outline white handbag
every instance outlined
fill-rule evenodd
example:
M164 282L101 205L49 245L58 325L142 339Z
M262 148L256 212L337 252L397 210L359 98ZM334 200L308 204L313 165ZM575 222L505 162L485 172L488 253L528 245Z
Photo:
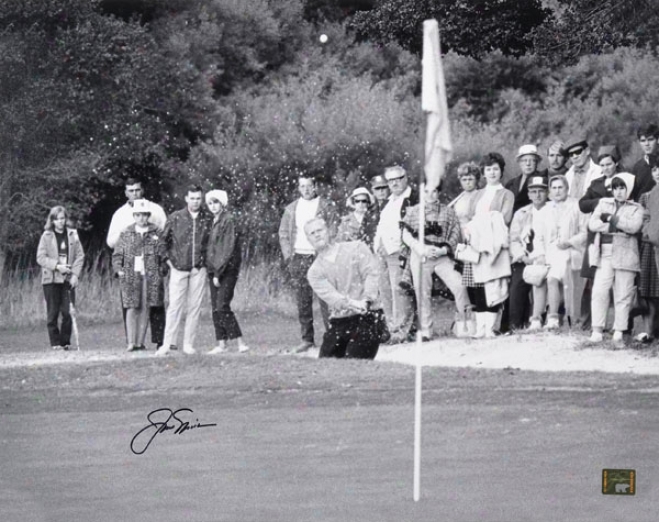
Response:
M454 258L460 261L467 262L474 264L478 264L480 257L480 253L468 244L461 243L456 246L455 254Z

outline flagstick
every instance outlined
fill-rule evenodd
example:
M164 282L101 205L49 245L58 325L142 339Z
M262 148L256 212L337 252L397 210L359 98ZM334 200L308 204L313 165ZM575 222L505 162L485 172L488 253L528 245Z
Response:
M413 498L416 503L420 498L420 469L421 447L421 413L422 391L422 365L421 361L422 343L422 332L420 328L417 331L417 347L415 377L415 410L414 433L414 485ZM421 181L419 185L419 232L418 237L422 249L425 241L425 184L423 181L423 170L420 175ZM418 292L416 296L417 306L417 317L422 317L423 300L421 297L423 294L423 266L424 256L419 254L418 270L416 276L418 282Z

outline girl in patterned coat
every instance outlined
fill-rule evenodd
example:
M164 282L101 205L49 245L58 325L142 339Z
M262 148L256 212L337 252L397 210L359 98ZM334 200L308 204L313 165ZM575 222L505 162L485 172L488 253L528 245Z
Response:
M133 206L134 224L125 229L121 234L112 257L113 270L120 279L122 306L126 309L127 351L146 349L144 344L149 318L149 308L154 307L163 307L164 300L163 270L165 266L161 261L157 253L160 240L160 233L155 225L148 222L151 211L150 202L146 200L135 200Z

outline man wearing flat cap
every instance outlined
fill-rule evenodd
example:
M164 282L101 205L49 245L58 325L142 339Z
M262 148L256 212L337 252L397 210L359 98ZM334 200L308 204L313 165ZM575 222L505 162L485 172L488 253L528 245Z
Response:
M528 189L528 183L530 178L538 174L538 165L542 159L537 150L536 146L532 144L525 144L519 148L517 156L517 162L520 168L521 174L505 183L505 188L511 191L515 197L513 212L515 212L521 208L530 204Z
M371 191L374 196L376 201L376 205L378 213L384 208L391 193L387 181L383 175L376 175L370 180Z
M579 137L568 141L565 150L568 157L571 161L572 165L565 175L569 185L569 196L578 199L583 197L593 180L602 177L602 172L600 167L591 158L591 153L588 142L585 138Z

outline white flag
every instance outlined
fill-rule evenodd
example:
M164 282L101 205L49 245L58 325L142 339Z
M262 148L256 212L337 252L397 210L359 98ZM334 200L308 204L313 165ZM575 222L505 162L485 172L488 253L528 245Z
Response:
M436 20L424 20L424 32L422 66L422 108L426 114L427 120L424 166L427 185L434 188L438 186L444 173L446 164L451 160L452 150L445 84L440 52L438 24Z

